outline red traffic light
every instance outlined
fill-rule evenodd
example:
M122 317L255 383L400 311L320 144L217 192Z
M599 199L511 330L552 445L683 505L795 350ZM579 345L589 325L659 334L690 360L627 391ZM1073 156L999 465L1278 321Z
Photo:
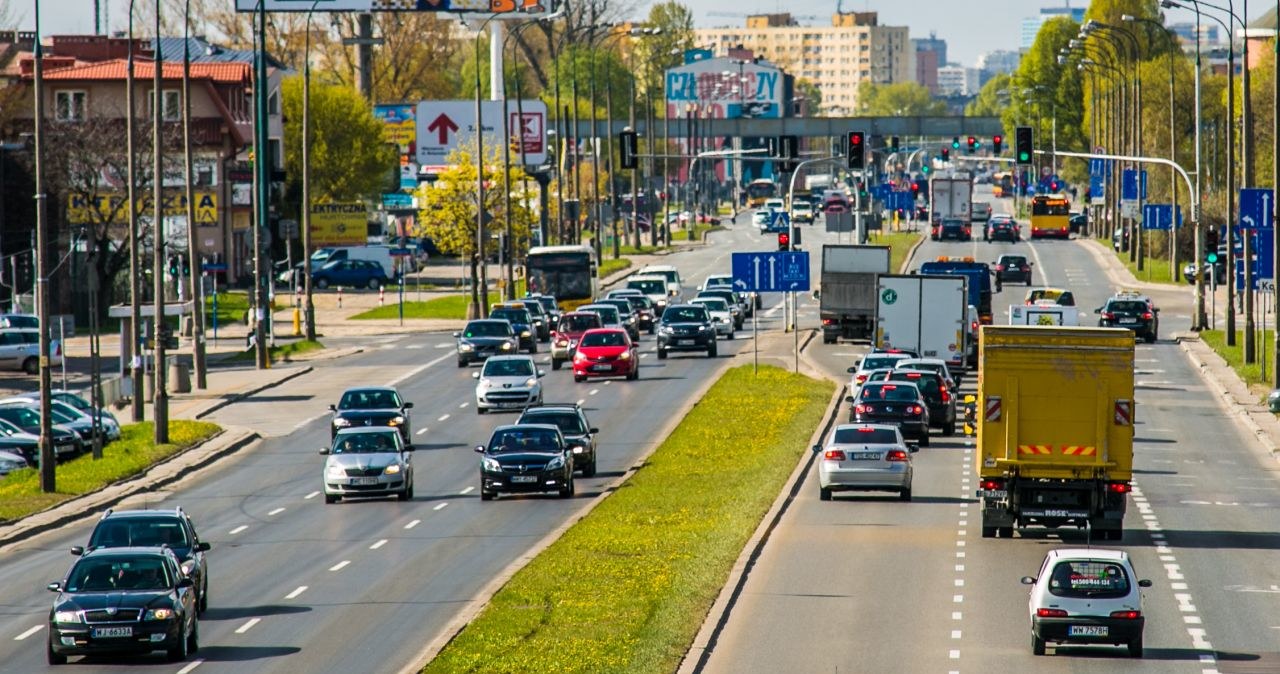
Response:
M998 144L1002 143L1003 139L1004 138L1000 135L995 135L993 138L993 142L997 144Z
M911 185L911 190L914 192L918 192L920 189L920 185L917 183L913 182Z
M790 241L789 240L789 234L784 232L782 233L778 233L777 238L779 250L785 250L789 248Z

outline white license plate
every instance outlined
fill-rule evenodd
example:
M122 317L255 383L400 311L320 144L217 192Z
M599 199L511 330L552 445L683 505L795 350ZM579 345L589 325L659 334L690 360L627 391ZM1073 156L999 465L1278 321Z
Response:
M612 366L605 364L597 364L590 367L594 371L610 371L612 368Z
M676 341L677 345L684 346L689 346L695 344L695 340L689 339L682 339Z
M984 490L980 493L984 498L999 499L1003 499L1008 497L1007 490Z
M1123 325L1133 325L1138 323L1138 319L1122 319L1118 322Z
M1073 625L1069 627L1068 636L1082 636L1105 637L1109 635L1109 628L1105 626Z
M378 484L378 477L355 477L350 479L350 483L352 486L373 485Z
M112 637L132 637L132 627L127 626L125 627L119 627L97 628L93 629L93 637L97 638Z
M533 483L537 481L537 476L511 476L511 483Z
M881 459L881 454L878 452L855 452L850 455L853 460L877 460Z

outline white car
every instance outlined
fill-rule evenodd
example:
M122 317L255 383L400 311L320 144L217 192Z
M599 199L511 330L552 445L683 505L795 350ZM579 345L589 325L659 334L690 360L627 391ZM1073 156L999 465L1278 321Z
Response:
M23 456L17 453L8 451L0 451L0 476L5 476L16 470L27 468L29 464Z
M676 304L681 303L682 289L682 280L678 269L671 265L647 265L640 270L639 274L644 275L660 275L666 279L669 298L669 302Z
M690 303L704 306L710 316L717 335L723 335L728 339L733 339L735 332L735 321L731 310L728 304L724 299L712 297L701 297L693 299Z
M759 209L754 211L752 217L753 224L759 228L762 234L766 232L772 220L772 212L766 209Z
M0 328L0 369L10 369L19 370L32 375L39 374L39 343L40 333L38 328ZM49 367L59 367L62 363L62 348L59 340L53 338L50 342Z
M870 353L865 356L853 366L848 368L847 372L852 375L850 386L850 393L855 394L873 370L882 369L892 369L898 361L909 359L910 355L897 353Z
M807 223L812 224L814 221L814 211L812 203L807 201L794 202L791 211L791 221L798 223Z
M1108 644L1126 646L1131 657L1142 658L1144 622L1142 588L1152 587L1151 580L1138 579L1127 553L1117 549L1050 549L1037 576L1022 577L1022 583L1031 586L1028 608L1031 625L1033 655L1044 655L1047 643Z
M902 500L911 501L913 474L911 454L919 449L905 442L898 427L890 424L842 424L835 428L826 445L814 445L813 450L821 454L818 469L821 501L830 501L835 491L896 491Z
M473 373L472 377L478 380L475 389L475 401L478 414L484 414L493 409L503 409L522 410L527 407L543 404L542 378L546 372L537 369L532 357L519 355L505 356L493 356L486 360L481 370Z
M761 298L757 292L746 292L741 289L742 287L734 285L734 277L730 274L714 274L708 276L702 285L698 288L699 292L716 288L725 288L737 292L743 299L743 310L746 316L751 316L756 308L761 308Z
M960 384L959 373L953 373L945 360L934 358L910 358L896 362L893 366L896 369L912 369L936 372L942 376L952 390L956 390Z
M763 207L763 210L768 211L786 211L785 200L781 198L772 198L766 200Z

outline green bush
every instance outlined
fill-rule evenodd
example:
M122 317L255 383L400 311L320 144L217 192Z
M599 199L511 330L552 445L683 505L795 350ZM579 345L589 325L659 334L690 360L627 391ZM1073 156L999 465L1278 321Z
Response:
M671 435L627 482L512 578L483 611L426 667L425 672L674 672L723 585L734 562L796 466L829 401L834 385L766 366L754 377L750 365L729 370L690 412Z
M46 494L41 491L38 469L30 468L11 473L0 481L0 521L9 522L30 515L77 496L99 490L108 485L139 474L157 462L213 436L221 430L215 423L171 419L169 429L170 444L154 445L154 425L150 422L124 425L121 439L104 446L103 459L95 461L89 453L57 466L56 471L56 492Z

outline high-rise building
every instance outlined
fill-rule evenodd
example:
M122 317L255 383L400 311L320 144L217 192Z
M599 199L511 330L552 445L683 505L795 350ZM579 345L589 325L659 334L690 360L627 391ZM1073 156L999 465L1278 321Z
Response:
M1002 73L1012 73L1018 68L1022 55L1019 51L995 50L980 55L975 67L989 76Z
M948 64L937 69L937 81L938 95L946 96L968 95L969 76L966 68L957 64Z
M938 94L938 53L930 50L918 50L915 52L916 76L915 81L928 89L933 96Z
M1178 36L1183 42L1185 49L1195 49L1198 32L1201 48L1216 45L1219 41L1219 27L1203 21L1197 31L1197 26L1193 23L1180 23L1170 24L1166 27Z
M1050 7L1042 8L1037 15L1024 18L1022 24L1020 50L1026 51L1031 48L1040 29L1045 22L1053 18L1066 17L1077 23L1082 23L1084 19L1085 9L1081 7L1075 8L1068 6L1061 7Z
M947 56L947 42L943 39L937 38L935 33L931 31L929 38L912 38L911 42L916 52L925 51L931 51L937 54L937 64L942 65L948 63Z
M718 54L726 54L731 49L745 47L797 77L810 81L821 91L823 107L830 114L852 114L856 108L858 87L862 82L889 83L915 80L914 52L910 46L908 28L904 26L879 26L875 11L833 14L831 26L801 26L787 13L748 16L745 27L725 27L694 29L697 43Z

